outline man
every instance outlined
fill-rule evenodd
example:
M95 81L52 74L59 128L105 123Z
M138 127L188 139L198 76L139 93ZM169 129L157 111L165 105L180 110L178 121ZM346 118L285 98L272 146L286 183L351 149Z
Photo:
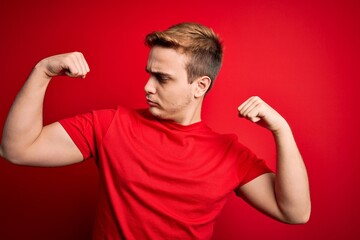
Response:
M294 224L307 222L310 214L310 200L307 173L289 126L284 118L258 97L251 97L238 107L239 115L268 129L273 133L277 149L277 171L276 175L248 149L238 142L235 136L215 133L201 121L201 109L203 100L219 72L222 60L222 45L217 36L211 29L196 23L181 23L161 32L154 32L147 35L146 42L150 49L146 70L150 75L145 87L146 98L149 108L140 110L129 110L122 108L95 111L43 126L42 121L43 98L47 87L52 77L65 74L71 77L85 77L89 70L88 64L82 54L77 52L53 56L42 60L35 67L16 99L9 113L4 129L0 154L15 164L39 166L59 166L76 163L93 156L97 159L100 182L100 193L93 239L210 239L216 218L232 190L260 211L280 221Z

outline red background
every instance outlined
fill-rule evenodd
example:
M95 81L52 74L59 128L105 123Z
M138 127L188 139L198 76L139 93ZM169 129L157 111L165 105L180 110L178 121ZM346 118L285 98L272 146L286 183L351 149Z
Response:
M145 107L143 87L146 81L145 67L148 49L142 44L145 34L153 30L164 29L175 23L186 21L196 21L210 26L223 37L225 45L224 64L213 91L208 95L204 105L203 118L213 129L222 132L235 132L243 142L274 167L275 163L274 145L270 133L237 117L236 107L251 95L258 95L284 115L291 125L306 163L310 178L313 209L310 223L300 226L291 226L279 223L262 215L234 196L230 198L215 228L214 239L359 239L360 192L358 138L359 134L359 68L360 6L359 1L193 1L114 1L64 0L60 1L40 0L27 1L1 0L0 5L0 128L4 125L7 113L16 94L34 65L39 60L49 55L77 50L84 52L92 71L85 80L61 78L54 79L48 90L45 102L45 122L49 123L58 119L95 109L112 107L118 104L130 107ZM39 168L15 166L0 158L0 239L89 239L97 194L97 172L93 161L60 168Z

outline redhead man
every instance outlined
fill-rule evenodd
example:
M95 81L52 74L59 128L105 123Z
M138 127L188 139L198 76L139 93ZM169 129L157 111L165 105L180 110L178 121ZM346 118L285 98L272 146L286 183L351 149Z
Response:
M85 77L89 71L89 67L83 55L77 52L51 56L40 61L35 67L14 102L5 124L0 152L8 160L16 164L38 166L60 166L77 163L92 157L97 158L100 182L100 191L93 239L210 239L216 219L230 194L234 192L260 211L277 220L292 224L304 223L308 221L311 209L307 172L288 123L280 114L258 97L251 97L238 107L239 116L258 124L272 132L277 147L277 173L272 172L263 161L238 141L235 135L214 133L201 119L201 111L204 98L214 82L222 63L222 44L216 34L209 28L196 23L180 23L164 31L153 32L147 35L145 42L150 49L146 70L150 76L144 88L148 109L129 110L120 106L114 109L97 110L43 126L42 119L43 100L47 86L53 77L66 74L70 77Z

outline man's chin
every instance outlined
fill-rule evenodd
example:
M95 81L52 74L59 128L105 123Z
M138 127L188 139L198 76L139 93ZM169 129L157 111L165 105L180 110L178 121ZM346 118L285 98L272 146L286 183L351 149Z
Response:
M148 109L149 111L154 117L161 118L161 114L159 110L160 109L158 109L155 107L150 106Z
M155 107L150 106L148 109L149 111L154 117L165 120L167 119L165 115L161 112L161 110Z

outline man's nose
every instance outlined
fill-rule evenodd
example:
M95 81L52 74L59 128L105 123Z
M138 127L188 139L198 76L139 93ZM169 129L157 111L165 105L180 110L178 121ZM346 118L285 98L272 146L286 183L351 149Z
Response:
M149 94L154 94L156 91L155 82L152 76L150 76L147 82L144 87L145 92Z

